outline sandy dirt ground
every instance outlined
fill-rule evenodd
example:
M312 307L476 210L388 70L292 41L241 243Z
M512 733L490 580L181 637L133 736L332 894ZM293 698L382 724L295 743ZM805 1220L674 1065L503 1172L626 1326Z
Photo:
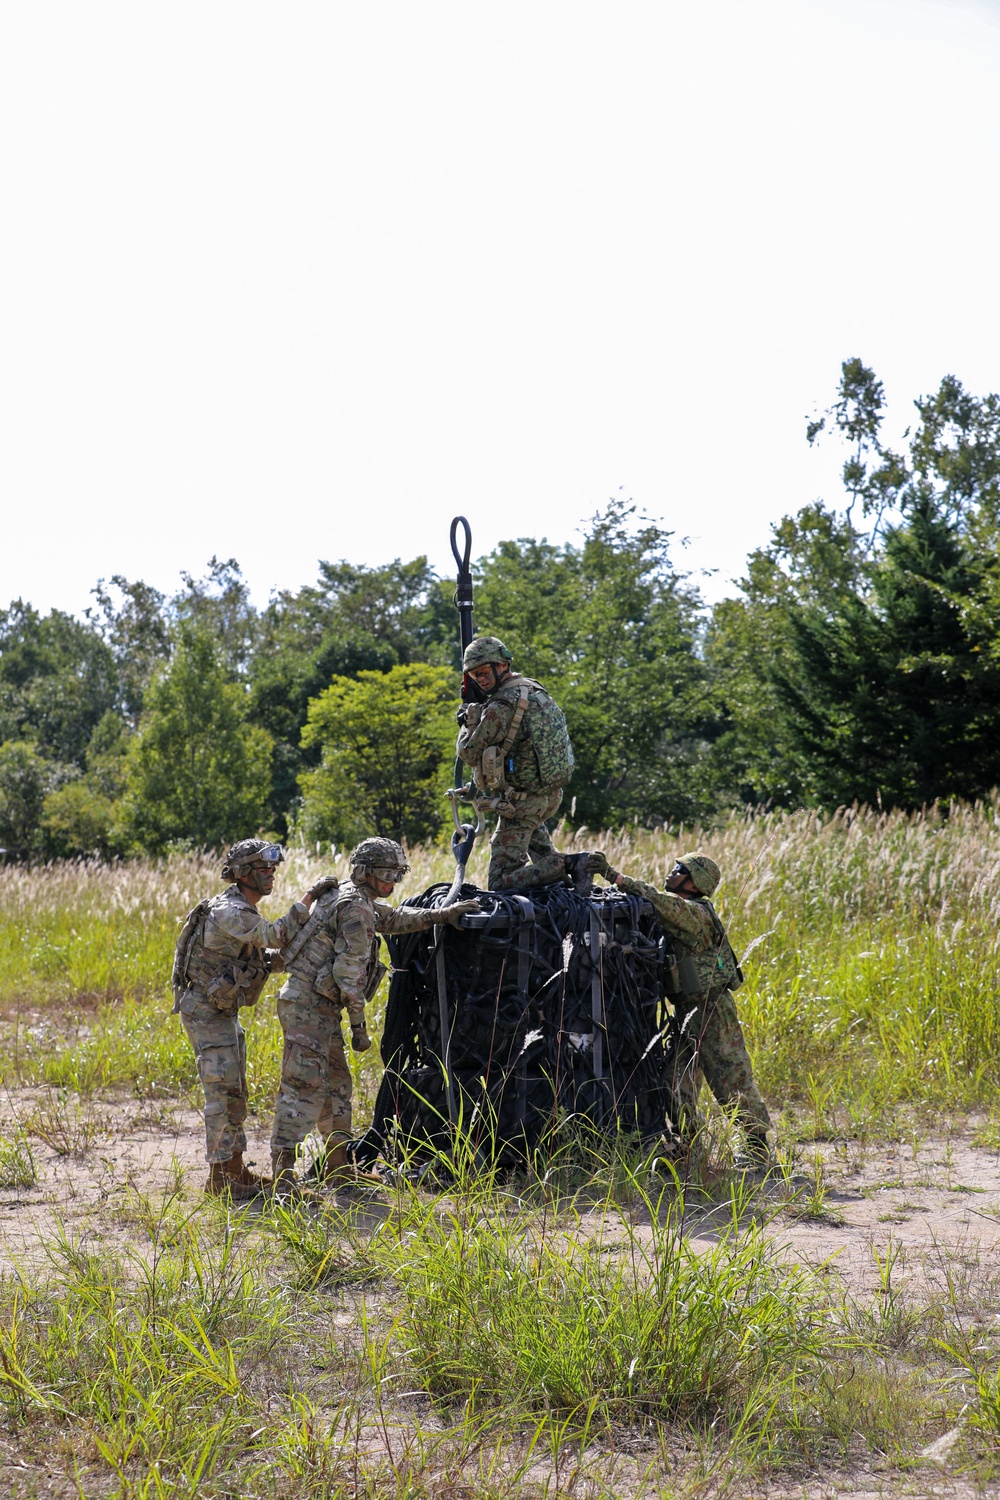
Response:
M977 1122L963 1121L949 1134L912 1135L906 1142L863 1146L849 1140L799 1148L798 1170L810 1180L807 1184L776 1183L760 1191L749 1211L766 1220L783 1256L840 1279L859 1300L879 1293L879 1261L895 1254L894 1284L922 1302L944 1292L949 1277L973 1267L981 1294L994 1298L994 1315L1000 1319L1000 1159L995 1149L975 1144ZM94 1248L136 1234L127 1217L114 1211L130 1187L156 1194L179 1186L193 1206L200 1196L206 1172L200 1115L186 1107L100 1102L86 1104L71 1119L55 1094L38 1089L0 1099L0 1130L28 1127L39 1175L35 1187L0 1190L0 1274L44 1268L47 1244L62 1236ZM903 1495L968 1497L1000 1494L998 1486L982 1488L949 1471L946 1451L907 1472L881 1473L863 1463L835 1476L792 1485L773 1480L761 1493L780 1498L850 1496L854 1500ZM731 1211L724 1205L692 1205L686 1222L692 1244L708 1247L721 1231ZM248 1159L264 1170L268 1164L267 1120L250 1120ZM812 1191L817 1154L822 1166L823 1195ZM584 1214L577 1232L597 1231ZM35 1132L39 1125L51 1138L47 1145Z

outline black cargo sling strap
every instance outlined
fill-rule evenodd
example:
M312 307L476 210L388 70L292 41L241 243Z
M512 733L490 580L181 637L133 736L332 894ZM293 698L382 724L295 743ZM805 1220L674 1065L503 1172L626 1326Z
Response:
M590 913L589 934L591 966L591 1018L593 1029L593 1039L592 1043L594 1080L597 1086L595 1102L599 1123L603 1120L605 1108L604 1071L604 1050L605 1016L603 980L603 954L602 950L603 928L597 908L592 904Z
M449 1001L444 928L437 927L434 936L434 964L441 1046L440 1061L444 1077L449 1121L453 1128L460 1122L452 1064L452 1038L458 1015L452 1015ZM516 957L516 980L519 1008L526 1027L529 998L528 991L532 935L535 918L534 906L526 897L507 892L503 904L487 917L481 928L481 937L491 937L500 919L512 916L511 906L518 914ZM515 1065L518 1120L523 1123L526 1110L526 1058L528 1047L523 1039ZM468 925L479 927L482 919L471 918ZM491 1080L488 1075L483 1080L488 1092Z

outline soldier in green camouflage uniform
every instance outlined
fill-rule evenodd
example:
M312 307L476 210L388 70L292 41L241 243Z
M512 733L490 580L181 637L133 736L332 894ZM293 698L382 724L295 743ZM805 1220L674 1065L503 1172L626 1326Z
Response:
M742 975L722 923L709 898L722 878L717 864L702 853L684 854L670 873L664 890L613 871L603 854L591 856L590 868L629 893L647 899L654 909L660 923L672 941L673 955L666 992L674 1007L671 1118L683 1142L690 1147L702 1125L696 1101L702 1074L719 1103L732 1108L737 1122L743 1127L746 1149L737 1159L737 1167L764 1172L772 1162L766 1136L771 1124L768 1110L755 1082L732 992L742 983Z
M499 822L491 839L491 856L487 881L488 890L528 889L570 877L582 888L587 853L565 856L555 849L547 824L561 804L564 784L573 771L573 754L562 712L540 684L511 670L512 655L496 637L478 637L469 644L463 656L464 686L456 755L473 769L472 794L475 805L485 812L497 812Z
M401 846L391 839L369 838L358 845L351 855L351 880L339 886L335 880L317 902L309 921L287 946L284 959L288 977L280 993L277 1008L284 1036L281 1083L271 1140L274 1183L279 1192L292 1188L296 1149L310 1131L318 1131L326 1143L321 1176L334 1185L350 1180L346 1147L351 1131L352 1082L341 1030L341 1013L346 1006L353 1050L366 1051L371 1045L365 1025L365 1002L373 996L386 970L378 958L380 936L421 930L446 922L456 922L464 913L480 909L477 900L457 902L443 909L392 908L384 900L409 869Z
M280 950L307 919L315 894L326 886L314 887L282 917L271 923L257 913L257 905L273 888L276 868L284 856L280 845L245 839L230 847L221 874L231 883L223 893L198 904L187 917L177 944L172 981L175 1007L194 1050L205 1099L206 1156L211 1167L205 1191L244 1200L257 1196L262 1182L244 1164L247 1095L245 1034L237 1012L257 1001L270 971L281 967L274 950Z

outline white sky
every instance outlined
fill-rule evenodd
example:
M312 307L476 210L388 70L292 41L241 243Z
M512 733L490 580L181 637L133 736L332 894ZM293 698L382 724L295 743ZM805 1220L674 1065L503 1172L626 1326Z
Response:
M1000 389L1000 303L997 296L1000 4L953 0L560 0L229 3L6 0L0 8L0 484L5 514L0 603L19 593L42 607L84 608L96 577L121 572L168 589L215 553L239 559L256 595L313 580L318 556L372 564L424 552L450 574L449 519L469 515L478 555L506 536L573 537L578 522L619 490L692 541L688 564L720 570L707 592L716 597L779 516L823 494L836 499L839 451L805 446L804 416L832 399L842 358L859 354L884 379L897 428L909 420L910 401L952 371L976 392Z

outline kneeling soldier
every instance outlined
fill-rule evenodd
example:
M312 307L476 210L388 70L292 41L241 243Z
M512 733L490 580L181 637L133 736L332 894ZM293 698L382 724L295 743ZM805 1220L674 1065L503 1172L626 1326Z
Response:
M649 900L672 943L673 957L666 992L674 1007L671 1120L685 1145L690 1147L702 1125L696 1104L702 1073L719 1104L733 1106L735 1118L744 1131L746 1146L735 1162L738 1169L762 1175L773 1165L766 1136L771 1124L768 1110L755 1082L732 992L744 981L721 920L709 899L722 877L717 863L701 853L683 855L670 873L664 891L612 870L603 854L592 855L589 866L624 891Z
M271 923L256 913L257 904L273 890L276 867L284 858L281 846L251 839L233 844L226 857L221 877L232 882L222 894L202 901L188 915L177 943L172 978L174 1005L194 1050L205 1099L206 1154L210 1169L205 1191L246 1202L259 1194L262 1181L245 1167L247 1091L245 1033L237 1015L240 1008L257 1002L269 973L280 966L272 950L280 950L307 920L314 895L326 886L314 887L284 916Z
M386 970L378 959L379 935L422 930L441 923L456 922L464 913L480 910L477 900L460 901L444 909L392 908L384 900L409 870L402 848L394 840L376 837L363 840L350 855L350 880L341 885L332 880L309 919L282 955L288 978L279 995L277 1009L284 1036L281 1082L271 1141L275 1191L289 1191L293 1186L296 1149L310 1131L317 1130L326 1143L320 1174L333 1186L351 1181L346 1145L351 1133L352 1082L341 1030L341 1012L347 1006L353 1051L366 1051L371 1045L365 1025L365 1002L373 997Z

